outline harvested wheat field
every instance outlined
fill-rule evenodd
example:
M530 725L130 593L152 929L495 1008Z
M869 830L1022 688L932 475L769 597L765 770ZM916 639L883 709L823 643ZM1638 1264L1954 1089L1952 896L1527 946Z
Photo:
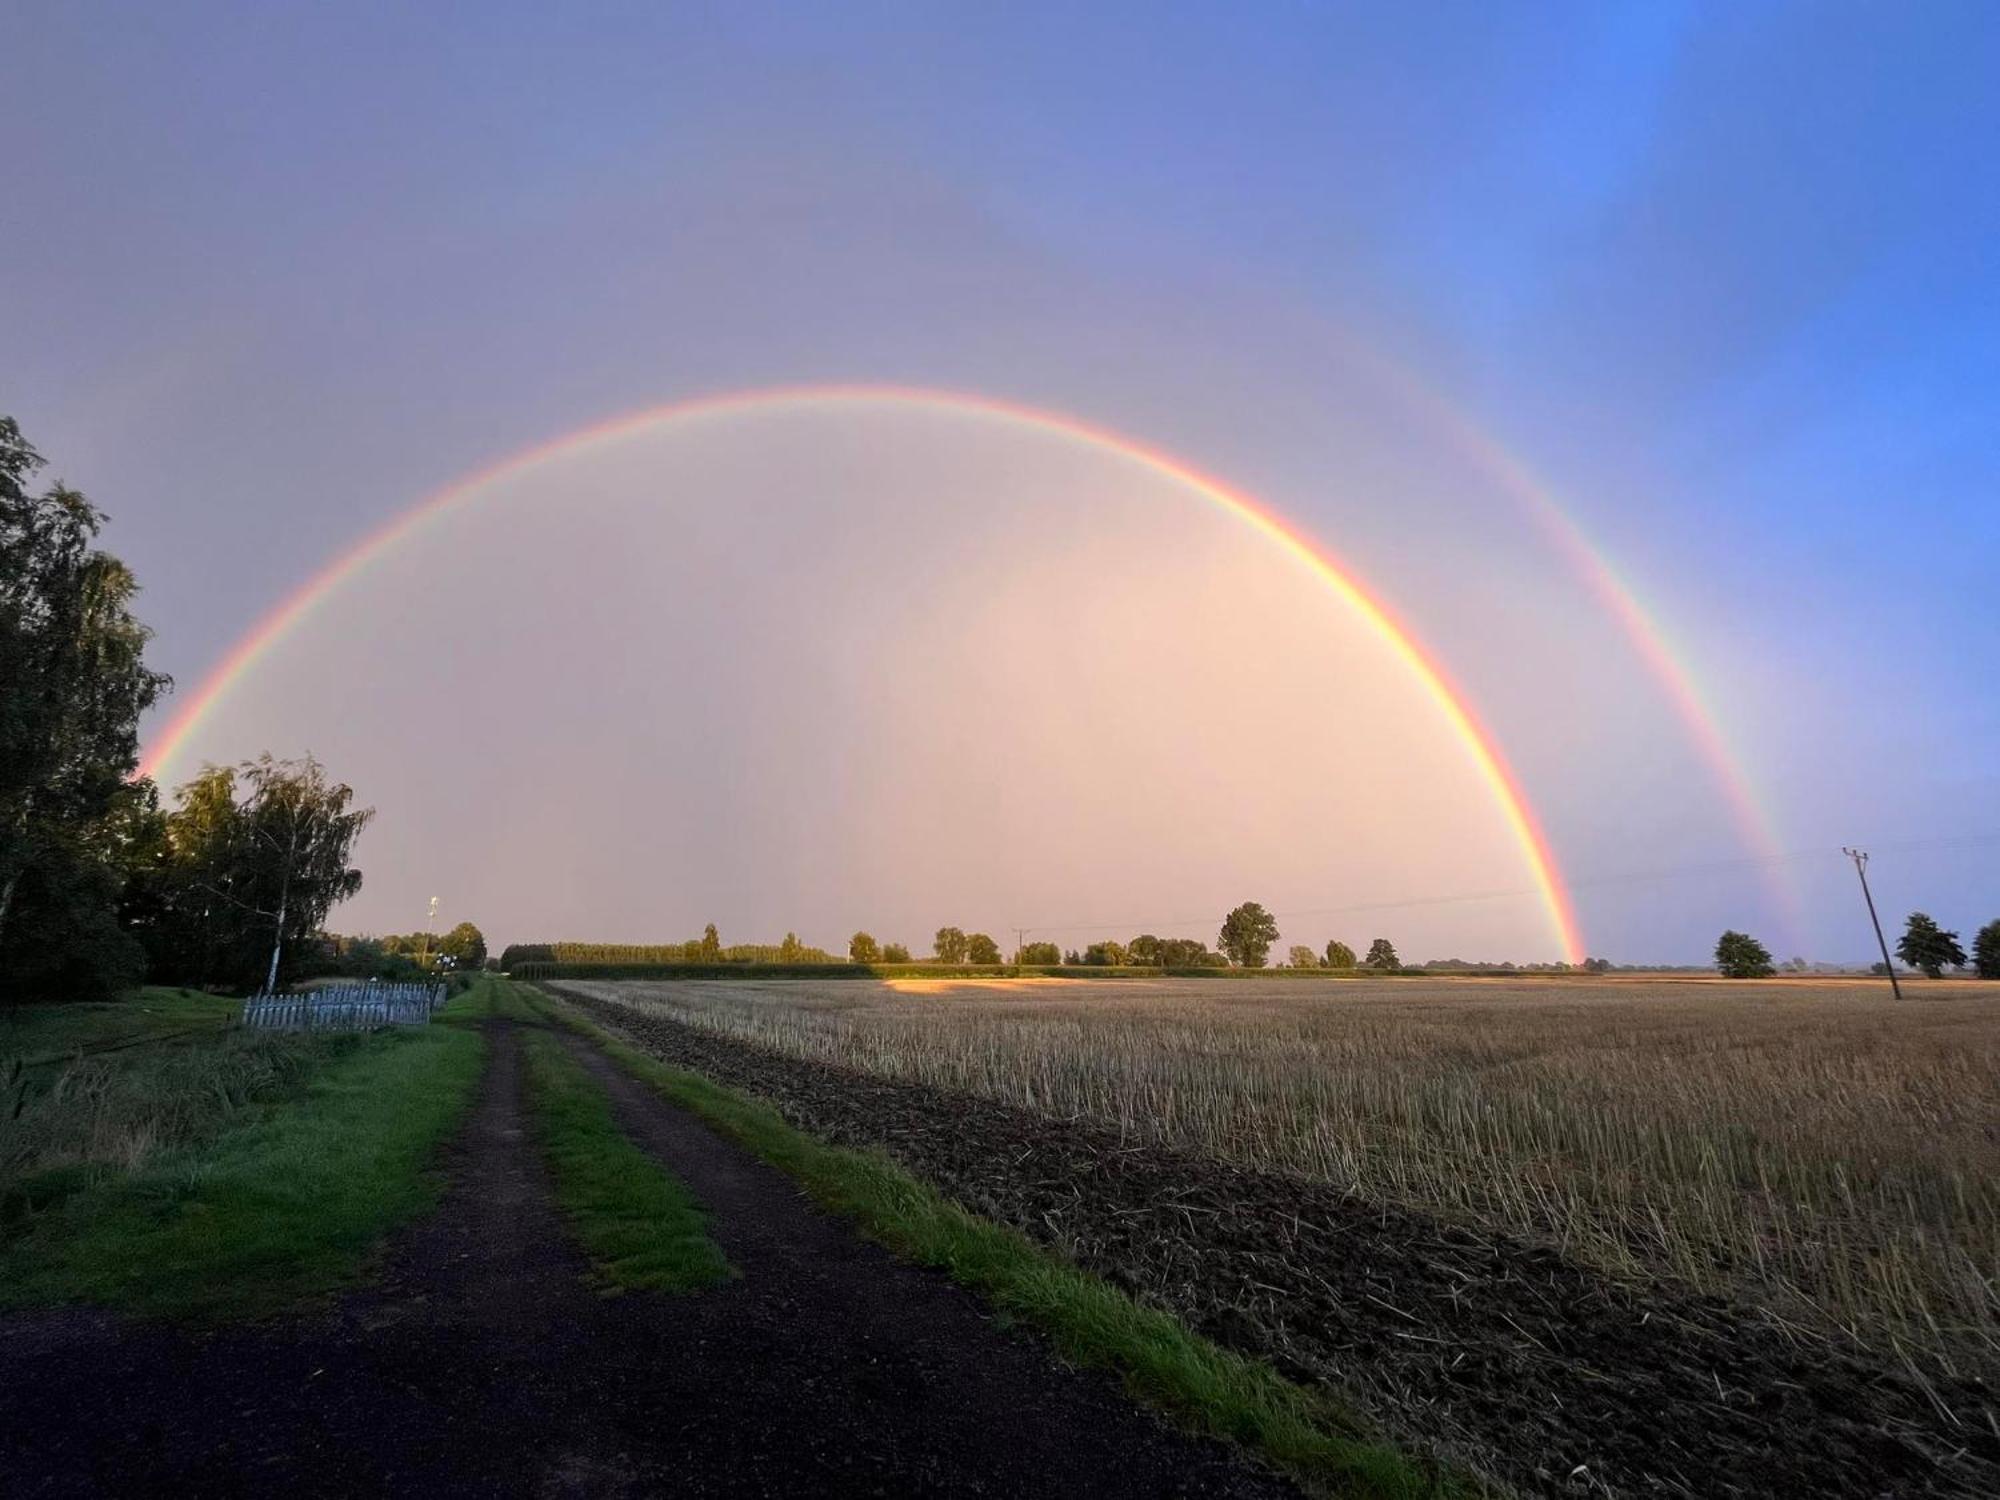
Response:
M1390 1423L1508 1482L1541 1488L1584 1466L1579 1480L1715 1494L1849 1488L1866 1472L1891 1489L1975 1492L2000 1472L1989 1384L2000 1364L1995 1285L2000 1256L2000 986L1948 982L1914 985L1901 1005L1865 981L1273 979L1108 981L1052 986L928 986L920 995L862 982L569 982L560 988L652 1048L753 1086L826 1133L884 1146L959 1196L1296 1372L1341 1384Z

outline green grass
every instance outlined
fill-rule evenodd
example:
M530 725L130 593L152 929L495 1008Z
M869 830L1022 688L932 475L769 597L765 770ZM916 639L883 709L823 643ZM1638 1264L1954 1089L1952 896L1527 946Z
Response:
M823 1206L856 1222L865 1232L905 1259L942 1269L1000 1311L1040 1329L1072 1363L1117 1370L1132 1395L1168 1412L1193 1430L1233 1440L1271 1460L1319 1493L1346 1496L1413 1496L1461 1493L1470 1486L1381 1442L1331 1395L1290 1382L1267 1364L1214 1345L1165 1312L1151 1309L1009 1229L972 1215L880 1154L829 1146L787 1124L772 1106L641 1052L570 1010L537 997L534 1003L602 1046L618 1063L672 1102L690 1109L723 1134L794 1178Z
M735 1274L721 1250L707 1234L707 1217L688 1190L650 1155L629 1140L615 1120L609 1096L547 1031L538 1029L525 1036L534 1133L551 1168L556 1196L606 1290L688 1291L719 1284Z
M484 1060L483 1038L463 1026L443 1025L309 1043L306 1075L284 1098L243 1103L213 1135L149 1157L129 1172L99 1169L72 1191L33 1213L0 1248L0 1306L84 1301L136 1312L201 1319L259 1313L352 1282L385 1232L435 1204L437 1184L427 1169L436 1147L463 1117Z
M0 1007L0 1070L10 1071L16 1061L29 1068L60 1064L82 1053L110 1052L157 1042L197 1038L225 1031L240 1012L241 1000L189 990L147 987L115 1002Z

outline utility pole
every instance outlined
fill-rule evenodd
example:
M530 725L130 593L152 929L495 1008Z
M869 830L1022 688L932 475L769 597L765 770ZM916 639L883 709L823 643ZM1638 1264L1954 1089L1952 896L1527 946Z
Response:
M1842 852L1854 861L1867 907L1895 998L1901 1000L1900 987L1867 882L1865 872L1869 857L1865 850L1843 847Z
M429 901L421 964L425 968L429 968L429 956L432 938L435 926L439 898L434 894Z
M1022 956L1025 945L1025 936L1029 929L1021 927L1015 927L1017 942L1013 960L1017 966L1023 961Z

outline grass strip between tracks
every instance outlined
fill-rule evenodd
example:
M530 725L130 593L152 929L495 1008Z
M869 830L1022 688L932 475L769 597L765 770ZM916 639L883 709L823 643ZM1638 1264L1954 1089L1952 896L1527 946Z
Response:
M688 1291L725 1282L736 1273L707 1232L707 1216L690 1192L654 1158L631 1141L616 1122L608 1095L545 1029L525 1031L531 1115L535 1136L549 1165L558 1201L606 1290Z
M1212 1344L1165 1312L1144 1306L1113 1286L1067 1263L1017 1232L971 1214L879 1153L830 1146L788 1124L773 1106L693 1072L662 1062L559 1003L536 992L532 1004L594 1041L635 1077L799 1182L822 1206L854 1221L869 1235L906 1260L942 1269L997 1309L1042 1331L1064 1357L1079 1365L1115 1369L1132 1395L1165 1411L1194 1431L1235 1441L1268 1459L1319 1494L1347 1496L1419 1496L1470 1493L1474 1487L1371 1436L1363 1423L1328 1394L1290 1382L1267 1364Z

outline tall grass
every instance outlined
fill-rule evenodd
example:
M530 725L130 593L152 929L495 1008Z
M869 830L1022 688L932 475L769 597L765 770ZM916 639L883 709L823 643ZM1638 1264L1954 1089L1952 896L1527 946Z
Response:
M8 1117L0 1126L0 1202L15 1188L48 1173L92 1166L131 1172L156 1154L204 1138L250 1102L278 1097L296 1086L310 1065L329 1050L328 1040L269 1033L235 1033L215 1037L201 1045L78 1057L64 1066L35 1069L12 1063L0 1075L0 1101Z
M1190 981L912 999L871 984L576 984L569 987L785 1053L987 1097L1060 1116L1087 1116L1126 1133L1263 1169L1294 1173L1473 1224L1546 1241L1622 1277L1664 1278L1750 1302L1787 1323L1921 1356L1959 1374L2000 1369L2000 991L1942 984L1899 1006L1866 986L1832 983L1568 982L1403 980L1326 989Z
M170 1149L150 1149L129 1169L88 1162L66 1192L47 1204L30 1204L0 1243L0 1306L84 1300L142 1312L208 1317L259 1312L351 1281L384 1233L435 1202L438 1187L427 1169L438 1144L464 1114L485 1055L479 1034L449 1024L365 1036L290 1040L306 1063L294 1089L223 1111L213 1128ZM187 1074L134 1070L163 1090L226 1076L231 1065L259 1054L233 1040L186 1053Z

